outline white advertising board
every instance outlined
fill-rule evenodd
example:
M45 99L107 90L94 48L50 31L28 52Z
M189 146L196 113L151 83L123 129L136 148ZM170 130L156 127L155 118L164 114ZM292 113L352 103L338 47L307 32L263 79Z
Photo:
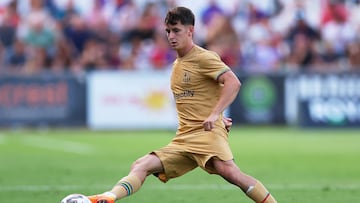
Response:
M87 81L88 88L87 91L87 123L90 128L95 129L162 129L167 128L176 129L177 125L177 117L173 97L170 88L170 72L144 72L102 71L88 74Z

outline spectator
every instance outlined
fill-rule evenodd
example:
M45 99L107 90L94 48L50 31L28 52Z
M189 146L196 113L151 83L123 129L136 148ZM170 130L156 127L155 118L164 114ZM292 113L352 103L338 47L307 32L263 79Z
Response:
M123 59L121 57L121 44L122 46L120 39L116 34L117 33L112 33L109 38L107 42L107 47L105 55L107 63L108 63L108 68L111 69L116 70L121 69L122 63L123 63Z
M287 70L290 71L297 71L301 70L306 71L311 70L311 66L318 64L318 60L319 58L315 49L314 41L310 40L305 34L301 33L294 35L294 40L293 45L290 50L289 55L286 59L285 61Z
M63 30L65 38L72 48L72 52L75 56L79 56L83 52L85 44L88 40L92 38L92 34L88 28L87 27L83 18L79 15L72 15L71 17L68 25L65 25L64 30Z
M129 70L147 70L152 69L150 59L149 57L143 57L145 56L149 56L151 52L151 45L150 41L144 41L140 38L139 37L135 37L131 39L131 44L127 44L126 46L123 46L121 50L123 55L124 61L122 65L122 69ZM124 51L129 50L126 52Z
M57 18L60 24L64 27L70 24L70 20L72 16L80 15L80 13L76 7L75 8L74 0L68 0L68 1L64 9L58 9L58 18Z
M282 55L279 48L279 44L275 43L277 38L277 34L275 30L274 32L272 25L271 27L269 16L264 13L258 12L257 15L250 18L248 23L247 32L245 36L248 42L244 43L242 49L244 54L245 62L244 60L245 66L243 70L247 72L264 73L268 73L278 71L279 65L281 63ZM256 8L252 8L255 13Z
M55 45L56 35L54 31L45 26L45 16L40 13L39 13L29 16L28 25L28 29L26 33L23 37L24 42L28 45L41 48L45 48L45 50L50 50Z
M40 23L41 21L42 26L46 28L47 30L51 30L55 29L56 24L56 20L49 14L49 12L45 6L43 0L31 0L27 1L22 1L23 3L25 2L29 2L29 9L24 9L21 13L21 22L17 31L18 31L18 37L22 38L27 35L32 26L34 26L34 23Z
M8 73L15 74L19 74L21 71L27 60L27 55L25 45L22 41L18 40L16 40L13 46L9 49L8 50L5 57L5 61L4 65L6 68Z
M51 64L51 69L54 73L59 74L69 72L69 68L71 65L72 57L71 48L67 42L64 38L60 38L62 39L57 40L55 47L55 48L52 61Z
M323 0L322 10L323 10L321 17L321 26L323 26L328 23L334 21L338 21L338 20L342 21L346 21L348 18L348 12L344 3L342 0Z
M153 39L158 26L160 21L160 19L157 13L157 8L156 4L152 3L147 3L141 15L136 24L136 25L137 26L130 30L126 33L123 34L125 35L123 39L123 40L127 41L131 41L133 37L134 38L139 38L140 40Z
M84 50L81 55L80 58L80 63L85 71L87 72L92 71L96 69L102 69L106 67L107 66L105 58L104 42L98 41L94 39L89 39L89 40L85 42Z
M18 15L16 11L17 7L17 1L13 1L9 3L9 5L4 8L2 12L0 24L0 41L5 48L7 49L11 47L15 41L16 39L16 31L20 21L20 16Z
M321 29L322 35L324 42L328 44L329 46L333 46L335 52L340 55L344 55L346 48L350 42L354 40L356 36L356 32L353 26L348 22L347 17L347 12L343 6L343 4L335 3L330 3L329 6L330 13L328 18L325 12L322 28Z
M347 50L347 52L346 52L349 59L349 70L354 71L360 71L360 41L358 38L358 40L348 45Z
M94 0L94 5L91 11L85 15L85 22L88 26L90 30L97 30L95 29L99 27L99 25L105 24L108 24L104 11L104 0Z
M121 68L123 62L120 56L120 43L116 43L118 44L109 44L109 48L107 54L107 58L109 69L117 70Z
M223 10L218 5L216 0L210 0L207 7L201 12L201 20L204 25L208 26L211 21L212 21L215 16L218 16L224 14Z
M298 17L295 22L294 26L291 27L289 31L285 37L285 39L289 44L292 49L294 45L294 43L295 37L299 34L301 34L305 36L308 40L313 41L317 41L321 39L321 35L318 30L311 27L305 20L302 16L298 16Z
M48 54L46 49L43 47L31 47L29 51L28 58L28 59L24 65L24 68L22 72L27 75L37 75L50 69L51 63L51 59Z
M119 36L125 35L127 33L131 30L135 29L139 19L139 15L140 11L138 7L133 0L127 0L126 3L120 2L122 4L115 6L112 16L110 18L109 22L110 30L114 32L119 34ZM124 37L124 41L126 41L128 37Z
M77 74L96 69L155 69L160 70L169 66L169 59L173 59L175 53L169 50L162 36L164 29L159 19L170 8L187 2L172 0L137 1L133 0L89 0L89 5L93 5L89 11L78 7L80 1L69 0L62 6L53 0L34 0L22 1L10 0L8 4L0 8L0 46L2 47L0 55L2 70L20 72L35 73L41 71L33 67L35 64L47 66L41 69L61 73L69 71ZM318 1L304 0L267 0L260 5L255 2L227 1L218 4L219 0L207 0L205 4L198 4L196 15L200 15L197 32L195 32L194 40L219 54L223 61L233 68L250 72L277 72L285 70L320 70L325 71L354 69L358 66L358 33L360 29L359 1L327 0Z
M150 62L152 67L156 70L159 70L164 69L170 66L172 62L175 58L176 57L174 52L169 48L167 40L162 34L156 33L154 38L154 42L151 49L149 59L150 57Z
M208 22L208 31L205 40L205 46L210 50L217 52L223 61L230 67L234 69L238 67L241 62L240 43L236 32L234 28L231 23L230 18L221 13L213 13L212 18Z
M306 70L310 67L318 62L319 57L317 52L315 49L316 44L321 40L321 36L320 32L316 29L312 28L307 22L302 14L299 14L296 19L294 24L289 30L286 34L284 38L290 51L289 56L286 62L287 70L293 71Z

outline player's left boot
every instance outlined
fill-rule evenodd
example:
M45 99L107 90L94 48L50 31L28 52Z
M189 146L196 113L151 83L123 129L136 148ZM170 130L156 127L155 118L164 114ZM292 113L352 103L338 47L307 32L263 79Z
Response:
M96 195L88 196L88 198L91 202L92 203L115 203L115 197L109 195L103 194L98 194L100 195Z

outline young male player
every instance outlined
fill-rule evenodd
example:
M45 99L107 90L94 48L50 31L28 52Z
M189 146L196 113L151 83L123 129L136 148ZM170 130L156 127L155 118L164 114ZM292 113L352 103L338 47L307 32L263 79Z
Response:
M171 79L171 89L175 99L179 122L178 129L176 135L168 145L164 147L147 154L134 162L128 175L122 178L110 191L98 195L88 196L92 203L112 203L138 191L148 176L152 174L156 176L164 183L170 179L178 177L196 168L200 167L209 173L219 175L232 184L237 186L250 198L258 203L272 203L277 202L264 186L257 180L241 171L233 160L233 155L229 146L226 125L231 126L231 121L224 119L223 112L233 101L237 95L240 88L240 82L234 73L220 59L216 53L206 50L194 44L193 40L195 19L192 11L184 7L176 7L168 12L165 21L167 37L171 47L177 52L177 58L174 63Z

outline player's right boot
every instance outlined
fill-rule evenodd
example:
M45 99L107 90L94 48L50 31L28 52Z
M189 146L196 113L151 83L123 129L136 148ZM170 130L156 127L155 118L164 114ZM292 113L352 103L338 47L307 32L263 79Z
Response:
M100 195L96 195L88 196L88 198L91 202L92 203L115 203L115 198L109 195L103 194L98 194Z

